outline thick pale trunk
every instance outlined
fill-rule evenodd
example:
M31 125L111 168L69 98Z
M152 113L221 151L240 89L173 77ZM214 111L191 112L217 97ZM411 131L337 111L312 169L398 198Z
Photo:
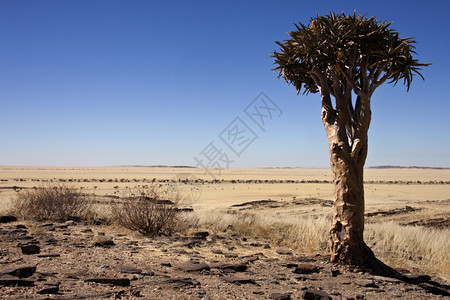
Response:
M357 139L349 141L345 128L340 128L333 116L329 116L325 108L322 113L322 119L328 136L331 167L334 174L335 196L332 225L330 232L331 246L331 261L357 266L363 268L367 265L367 261L375 258L372 252L366 245L364 241L364 198L363 175L365 161L367 154L367 134L362 134L361 130Z
M330 232L331 238L331 260L334 262L341 262L352 265L359 266L363 266L366 254L368 248L364 242L363 234L364 232L364 199L363 176L363 169L364 163L353 158L342 149L338 147L336 143L332 143L332 149L330 149L332 170L334 174L335 190L335 199L334 203L332 227ZM367 148L367 143L360 150L365 152Z
M335 194L332 225L330 232L331 244L331 261L354 266L363 270L369 271L373 274L398 278L403 279L402 275L376 258L373 252L364 242L364 195L363 176L364 166L367 155L368 144L367 141L367 134L360 135L350 143L344 140L347 136L344 132L340 131L336 123L332 122L334 116L329 116L324 109L321 116L328 136L331 167L334 174Z

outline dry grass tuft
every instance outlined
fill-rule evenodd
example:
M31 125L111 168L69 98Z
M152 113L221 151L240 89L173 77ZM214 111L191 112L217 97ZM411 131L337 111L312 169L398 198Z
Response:
M402 226L389 221L384 223L366 224L365 237L366 242L380 259L391 266L404 268L416 272L425 272L441 276L446 280L450 280L450 229L436 229L417 226Z
M30 190L23 190L16 194L12 200L12 213L18 217L27 220L31 220L42 221L46 220L57 221L65 221L73 217L80 217L88 212L89 208L89 202L85 195L76 188L64 185L48 185L42 187Z
M271 216L262 216L245 213L242 214L216 211L212 212L195 212L186 215L186 219L191 227L208 229L213 231L220 232L230 230L246 237L254 237L266 240L273 245L280 246L289 247L301 253L326 253L328 250L328 234L330 222L326 217L290 217L281 219Z
M315 217L288 217L278 218L271 216L254 215L247 213L235 213L215 211L213 212L196 212L185 215L186 220L191 227L207 229L213 231L220 232L231 230L243 236L265 239L273 245L288 247L300 254L329 254L329 232L331 220L325 216ZM378 258L393 267L408 269L414 272L423 272L441 277L448 281L450 277L450 229L441 230L422 227L403 226L390 222L366 224L365 235L366 243L372 248Z

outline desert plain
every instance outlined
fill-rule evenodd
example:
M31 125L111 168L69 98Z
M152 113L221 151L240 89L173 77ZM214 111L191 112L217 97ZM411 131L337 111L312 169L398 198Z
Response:
M334 196L333 177L330 169L276 168L208 170L186 167L155 167L133 166L101 167L50 167L0 166L0 215L8 214L12 207L12 199L18 193L47 185L62 184L74 186L91 196L99 212L105 212L109 201L118 197L125 190L138 190L154 183L182 196L179 206L189 209L192 228L187 228L186 236L177 236L173 241L166 237L152 240L110 225L82 224L75 228L73 222L55 232L66 241L71 238L80 239L97 238L99 233L115 237L115 246L94 251L90 256L89 249L65 247L65 264L80 257L96 266L95 272L87 266L87 276L94 276L96 271L113 277L121 275L120 271L112 272L114 263L119 261L124 274L136 282L134 290L98 283L79 284L83 275L65 274L65 278L72 278L73 283L62 282L60 292L48 297L64 299L81 295L86 298L113 298L158 297L177 299L300 299L307 289L326 290L332 299L389 299L393 297L405 299L428 299L446 297L421 288L406 285L392 291L388 286L401 284L363 275L352 279L336 266L328 266L326 246L305 247L306 242L300 238L301 234L293 231L305 231L309 226L318 230L310 235L326 244L327 227L330 221ZM445 290L450 279L450 256L448 249L450 234L450 169L414 168L369 168L364 171L367 236L376 255L394 267L413 273L426 273ZM330 285L330 278L301 276L295 279L288 279L286 265L297 268L306 261L318 270L327 270L319 273L340 274L342 289ZM27 263L51 269L52 262L27 256L23 258L12 258L18 250L2 249L0 267ZM34 298L36 290L28 288L26 294L15 288L8 288L12 298L27 295ZM246 270L252 262L251 273L229 278L244 262ZM20 224L41 235L43 226L19 221ZM153 276L160 284L153 283L151 290L137 287ZM144 267L145 271L127 273L123 264ZM185 243L180 251L180 243L198 235L204 239L196 244ZM224 262L220 260L224 255L227 264L235 264L236 268L225 272ZM359 284L352 289L347 281L367 282L368 287ZM14 239L4 239L2 247L14 244ZM192 262L203 264L205 270L188 264ZM309 223L308 227L296 227L298 223ZM1 290L0 297L7 298L6 290ZM258 266L254 264L255 259L266 263ZM181 262L185 264L176 268L171 267ZM425 245L417 245L422 239ZM206 231L209 237L201 235Z

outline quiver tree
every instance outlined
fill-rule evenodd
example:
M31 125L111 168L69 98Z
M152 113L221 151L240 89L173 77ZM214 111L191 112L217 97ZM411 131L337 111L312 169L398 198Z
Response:
M368 131L371 119L371 98L375 90L385 82L396 84L400 81L404 83L408 90L415 74L423 78L419 72L420 67L429 65L420 63L413 58L415 41L410 38L400 38L398 33L390 28L390 23L377 21L374 17L368 19L364 16L354 14L350 15L332 13L326 17L318 16L310 21L308 25L300 24L296 25L296 30L289 33L290 39L277 43L281 49L271 55L275 58L275 69L286 82L293 85L298 93L315 93L320 92L322 105L321 116L328 138L331 167L334 174L335 194L332 227L330 231L331 245L331 260L359 267L380 274L387 274L387 267L376 259L369 247L365 243L363 238L364 226L364 202L363 171L368 149Z

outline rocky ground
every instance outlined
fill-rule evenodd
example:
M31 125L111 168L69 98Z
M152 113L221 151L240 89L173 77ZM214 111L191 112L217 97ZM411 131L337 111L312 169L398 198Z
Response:
M199 232L169 237L146 238L128 233L124 234L112 227L96 226L70 221L63 223L33 223L13 221L7 218L1 218L0 231L0 298L5 299L224 299L441 299L449 297L449 286L435 281L425 275L408 275L409 283L395 279L366 274L328 263L328 257L296 255L287 249L274 248L262 241L246 239L230 232L217 233Z

